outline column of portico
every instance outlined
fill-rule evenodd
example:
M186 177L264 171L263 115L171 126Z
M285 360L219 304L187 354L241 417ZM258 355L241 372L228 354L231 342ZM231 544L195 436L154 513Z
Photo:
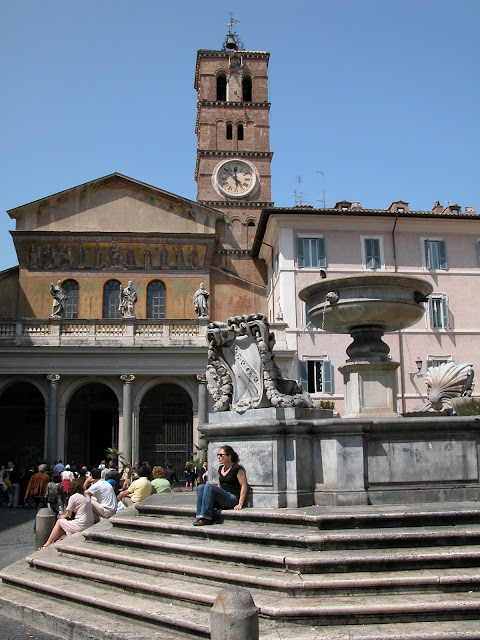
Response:
M127 462L133 462L132 457L132 440L133 436L132 432L133 428L133 381L135 380L135 376L131 374L124 374L119 377L123 383L123 420L122 431L119 435L119 448L123 453Z
M139 410L135 410L133 413L132 424L132 462L138 462L139 464L143 461L140 459L140 448L139 425Z
M49 383L48 410L48 415L45 452L46 461L52 463L56 457L57 451L57 428L58 406L58 385L60 378L60 374L50 374L46 376Z

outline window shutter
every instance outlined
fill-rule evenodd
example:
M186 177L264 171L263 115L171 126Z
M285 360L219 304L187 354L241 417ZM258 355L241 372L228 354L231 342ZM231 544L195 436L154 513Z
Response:
M304 247L303 238L297 238L297 263L299 268L304 266Z
M431 270L432 266L432 258L431 253L430 242L427 240L425 240L425 248L426 268Z
M322 377L323 385L322 392L324 393L333 394L333 370L332 365L330 360L322 360Z
M438 241L439 259L439 268L443 270L445 270L448 268L447 264L446 249L446 245L445 241L441 240L443 241Z
M365 241L365 249L366 267L374 269L374 268L378 268L381 266L380 255L380 243L378 239L372 238L374 239L368 238Z
M308 391L308 376L307 361L299 361L299 374L300 382L304 391Z
M447 329L449 325L448 310L448 300L446 296L445 295L442 299L442 303L443 323L443 328Z
M373 268L373 261L372 240L370 239L365 239L365 248L366 266L369 268Z
M379 268L381 266L380 253L380 241L377 239L373 239L372 242L373 246L374 264L375 268Z
M325 244L325 240L323 237L319 238L318 239L318 266L321 267L326 267L326 261Z

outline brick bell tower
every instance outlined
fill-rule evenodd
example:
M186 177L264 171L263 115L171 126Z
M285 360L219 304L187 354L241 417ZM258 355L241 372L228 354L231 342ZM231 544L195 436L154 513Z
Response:
M271 205L271 162L273 154L270 150L269 141L268 62L270 53L245 50L237 35L231 30L235 21L231 20L222 50L201 50L197 52L195 87L198 93L198 106L196 132L198 141L195 177L197 184L197 202L220 210L225 213L225 221L220 224L218 254L228 255L236 263L235 254L249 258L249 254L262 208Z

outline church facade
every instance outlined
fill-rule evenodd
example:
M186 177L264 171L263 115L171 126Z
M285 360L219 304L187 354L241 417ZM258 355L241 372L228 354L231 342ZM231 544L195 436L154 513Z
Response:
M209 321L266 310L265 263L250 256L261 208L271 205L267 77L268 53L226 50L198 52L195 84L198 94L196 182L198 186L197 203L120 174L112 174L8 211L17 224L12 234L19 265L0 274L0 343L1 357L0 406L9 428L4 444L4 456L20 464L61 459L80 464L98 464L108 448L117 448L128 462L171 463L179 474L198 446L197 424L207 418L208 404L204 374L207 360L205 333Z

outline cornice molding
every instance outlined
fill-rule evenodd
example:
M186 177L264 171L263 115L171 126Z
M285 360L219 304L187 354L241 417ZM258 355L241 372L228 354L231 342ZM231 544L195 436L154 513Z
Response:
M268 208L273 204L269 202L254 202L246 200L244 201L234 200L236 201L224 200L211 201L203 200L199 200L200 203L207 204L215 208L222 208L231 207L240 208L255 208L259 209Z

